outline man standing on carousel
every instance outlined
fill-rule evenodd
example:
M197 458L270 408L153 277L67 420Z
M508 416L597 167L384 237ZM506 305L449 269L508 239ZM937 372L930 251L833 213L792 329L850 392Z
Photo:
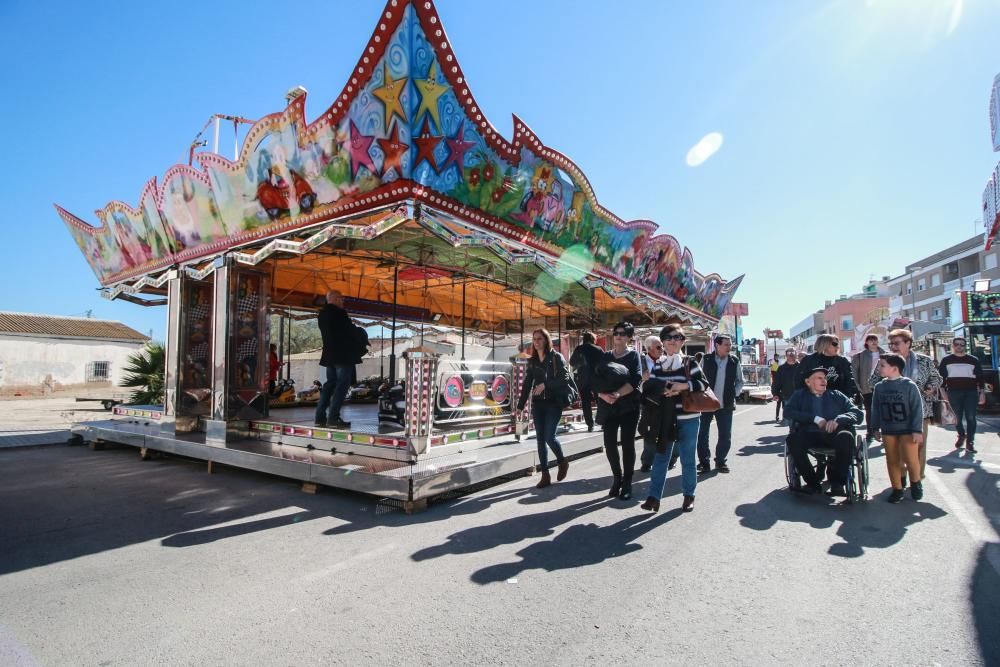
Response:
M326 304L318 313L318 323L323 343L320 365L326 368L326 382L323 384L315 416L315 425L320 426L329 426L333 428L349 428L351 423L341 419L341 409L350 386L357 357L356 345L354 341L354 325L343 306L345 297L338 291L332 289L326 293Z

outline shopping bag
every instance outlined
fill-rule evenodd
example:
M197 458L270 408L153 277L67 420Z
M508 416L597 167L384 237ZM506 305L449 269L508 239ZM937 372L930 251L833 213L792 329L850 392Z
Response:
M951 406L949 401L945 400L934 400L932 407L932 420L936 425L943 426L955 425L958 421L955 413Z

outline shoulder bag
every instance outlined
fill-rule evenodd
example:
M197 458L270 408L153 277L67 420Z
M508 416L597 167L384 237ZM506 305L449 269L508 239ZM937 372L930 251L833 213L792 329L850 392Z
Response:
M564 378L565 385L551 390L550 394L552 398L561 409L565 409L574 404L579 398L579 392L571 374L567 371ZM558 371L555 361L555 354L553 354L552 359L553 377L558 377Z
M681 394L682 409L686 412L690 413L703 412L713 412L721 409L721 403L710 387L702 391L686 391ZM691 376L690 369L690 358L684 361L686 378L690 381Z

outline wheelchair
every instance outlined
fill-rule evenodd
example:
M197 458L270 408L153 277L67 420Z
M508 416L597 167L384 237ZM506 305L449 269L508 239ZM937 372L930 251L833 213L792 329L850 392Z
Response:
M847 502L852 504L866 501L869 497L868 493L869 473L868 446L865 437L857 433L856 429L851 429L855 442L852 462L848 469L848 477L846 486ZM785 471L788 488L794 490L801 488L802 481L795 468L795 462L789 451L788 438L786 437L783 450ZM829 447L813 447L808 449L808 453L817 460L817 473L821 479L825 479L827 467L831 464L836 451ZM789 432L790 436L795 426L794 422Z

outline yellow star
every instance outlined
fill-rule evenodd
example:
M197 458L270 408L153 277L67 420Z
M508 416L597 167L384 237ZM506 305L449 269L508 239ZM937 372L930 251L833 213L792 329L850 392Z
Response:
M399 115L403 122L407 121L400 97L406 86L408 78L392 79L390 75L388 64L384 63L384 82L382 86L372 90L372 94L382 101L385 106L385 127L387 133L391 122L393 114Z
M437 71L436 64L432 63L426 80L416 80L415 83L421 95L421 100L416 115L417 121L425 109L429 114L440 132L442 131L440 121L438 103L440 97L450 89L450 85L438 83L437 78Z

